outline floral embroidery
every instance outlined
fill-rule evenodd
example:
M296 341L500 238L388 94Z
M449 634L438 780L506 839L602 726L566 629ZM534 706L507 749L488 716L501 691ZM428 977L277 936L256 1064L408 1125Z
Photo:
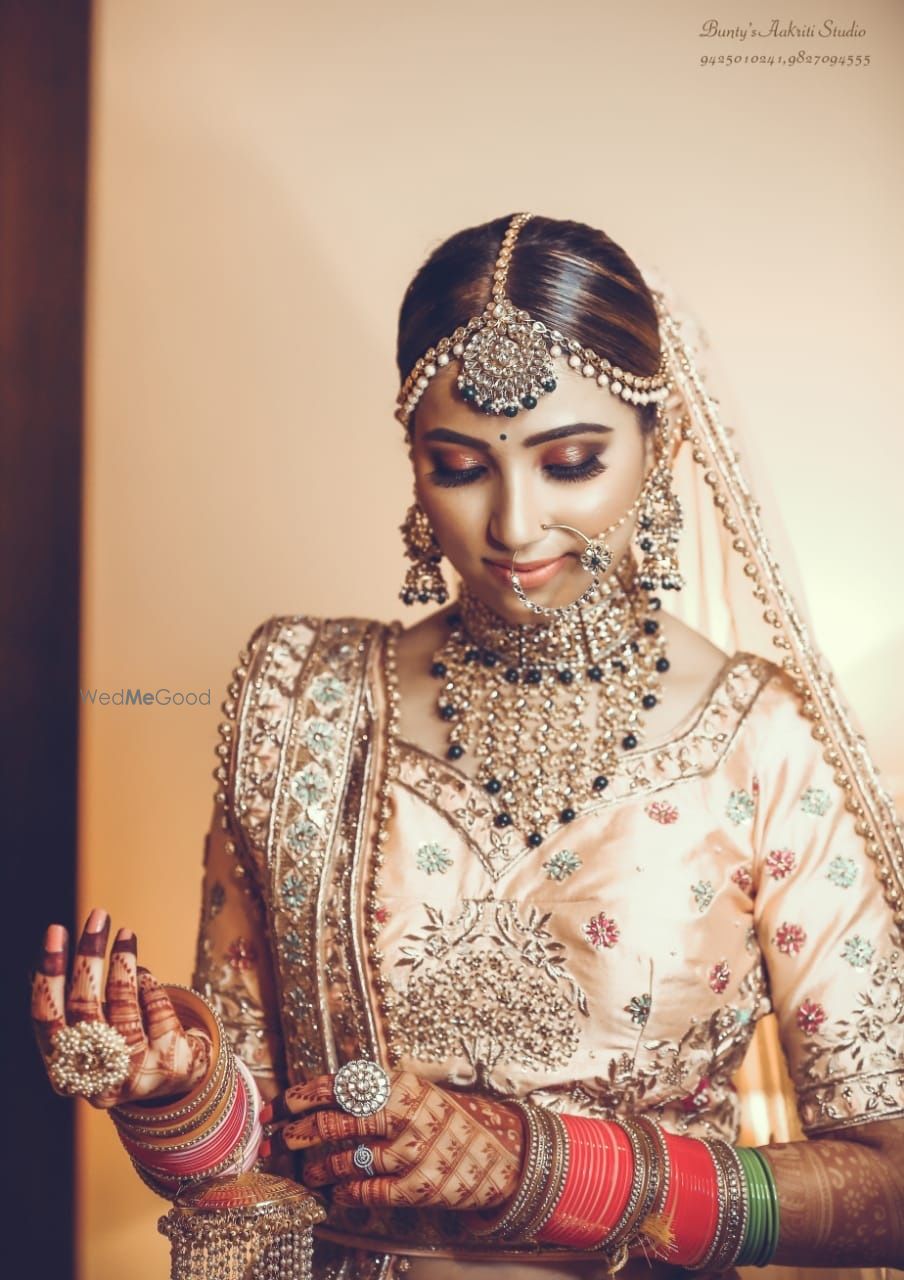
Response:
M830 862L827 873L827 877L832 883L841 888L849 888L857 878L858 870L856 863L852 858L838 855Z
M865 1114L877 1119L899 1112L904 1073L902 1069L901 1030L904 1013L904 967L892 936L890 950L870 967L869 975L847 1017L833 1019L803 1043L802 1057L795 1073L801 1119L807 1132L837 1127Z
M581 859L573 851L562 849L557 851L542 865L549 879L559 881L563 881L582 866Z
M828 792L821 788L810 787L805 790L800 799L800 806L803 812L816 816L823 816L830 807L831 800Z
M702 913L709 907L713 900L715 893L714 887L711 881L707 880L701 880L690 887L695 899L698 911Z
M323 708L337 705L343 701L346 691L346 687L343 681L327 672L317 677L311 684L310 691L313 701Z
M235 970L247 970L253 967L257 959L257 952L253 943L242 937L238 937L231 942L226 951L226 958L229 965Z
M385 905L379 905L374 911L374 918L379 925L385 925L391 917L391 914Z
M282 901L288 911L297 911L305 900L307 893L305 884L301 876L296 872L291 872L282 879L281 892Z
M774 941L779 951L790 956L796 956L801 950L807 939L806 931L798 924L785 922L778 927Z
M708 981L711 989L717 994L722 994L726 989L729 983L731 975L730 967L725 960L721 960L709 970Z
M582 932L590 944L596 949L611 948L619 941L620 933L617 923L604 912L600 912L597 916L592 918L582 926Z
M498 1088L507 1084L500 1064L513 1063L533 1069L563 1066L575 1055L580 1039L576 1016L589 1014L586 995L565 968L565 945L555 939L548 927L549 915L509 900L496 900L490 895L481 899L465 899L458 914L449 916L425 903L426 924L406 936L395 968L410 975L405 985L394 990L399 1019L413 1058L434 1063L452 1055L467 1060L476 1078L484 1078L498 1066L502 1079L495 1082Z
M692 1092L681 1099L682 1110L689 1113L695 1113L710 1107L710 1094L711 1082L708 1077L703 1077Z
M314 762L309 762L298 772L293 775L289 785L291 794L296 801L303 806L310 807L318 804L327 794L329 787L329 779L322 766Z
M624 1006L624 1010L629 1013L631 1019L634 1023L642 1026L646 1024L649 1017L651 1006L651 997L649 993L645 993L641 995L631 997L628 1005Z
M436 874L443 874L453 865L453 860L448 850L436 842L424 843L418 849L415 857L417 868L429 875Z
M734 824L739 825L752 819L755 809L755 802L751 794L744 789L733 791L729 797L726 808L726 815Z
M824 1007L818 1002L807 999L803 1001L796 1015L797 1026L807 1035L815 1034L826 1020L826 1013Z
M289 848L299 854L304 854L310 849L314 842L320 835L319 829L309 818L302 818L288 825L285 834L285 841Z
M297 964L301 962L304 956L304 948L301 937L296 929L289 929L280 940L280 949L282 953L290 963Z
M773 879L779 880L785 878L794 868L796 864L796 855L789 849L779 849L771 851L766 859L766 867Z
M671 824L677 821L679 817L679 810L673 805L663 801L653 801L645 807L645 811L650 818L655 821L665 825Z
M302 740L305 746L314 754L319 756L329 753L334 744L335 736L333 726L327 721L320 718L313 718L305 722L302 731Z
M861 935L857 934L845 940L842 956L853 968L864 968L868 966L875 954L875 947Z
M730 877L733 883L739 886L744 893L753 896L753 882L752 871L750 867L745 865L737 868Z

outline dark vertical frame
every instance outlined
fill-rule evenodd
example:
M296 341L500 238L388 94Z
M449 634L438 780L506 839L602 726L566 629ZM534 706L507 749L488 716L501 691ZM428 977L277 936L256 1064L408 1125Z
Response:
M76 885L77 765L86 198L91 0L0 0L0 679L3 744L0 773L3 826L4 989L11 999L3 1024L3 1059L8 1075L3 1127L8 1179L4 1205L15 1212L5 1235L7 1264L24 1249L40 1274L63 1280L73 1275L73 1105L50 1092L30 1036L26 973L33 966L42 929L51 920L73 923Z

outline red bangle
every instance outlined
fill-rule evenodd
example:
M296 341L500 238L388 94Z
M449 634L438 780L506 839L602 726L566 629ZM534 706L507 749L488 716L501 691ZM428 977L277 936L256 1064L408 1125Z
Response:
M671 1185L663 1213L670 1222L673 1240L668 1259L670 1263L692 1268L703 1258L713 1242L718 1222L718 1180L714 1163L707 1145L696 1139L664 1134L672 1169Z
M548 1242L592 1248L602 1244L625 1211L633 1176L633 1154L628 1137L618 1125L575 1115L562 1115L570 1147L568 1175L562 1193L548 1222L538 1234L538 1239Z
M170 1152L147 1150L134 1144L122 1135L123 1145L150 1173L160 1176L185 1176L203 1172L214 1167L230 1153L237 1143L244 1129L248 1116L248 1095L243 1082L237 1078L235 1095L229 1111L223 1122L211 1136L181 1152Z

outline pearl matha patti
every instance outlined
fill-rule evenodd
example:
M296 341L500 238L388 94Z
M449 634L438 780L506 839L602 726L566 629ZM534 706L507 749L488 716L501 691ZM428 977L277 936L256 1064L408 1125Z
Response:
M527 311L516 306L506 293L509 264L518 235L532 214L520 212L510 221L494 268L492 293L483 312L438 341L418 359L400 389L395 416L406 427L431 379L453 360L461 362L456 382L463 399L486 413L509 416L536 407L541 396L556 389L556 362L562 362L628 403L638 406L663 404L669 393L668 365L664 355L655 374L643 375L624 369L574 339L531 317Z

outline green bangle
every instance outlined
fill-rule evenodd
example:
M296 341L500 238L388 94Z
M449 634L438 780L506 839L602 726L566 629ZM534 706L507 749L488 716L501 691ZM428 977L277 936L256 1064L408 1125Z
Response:
M767 1233L763 1248L754 1265L765 1266L772 1260L778 1245L780 1224L778 1194L772 1169L765 1155L759 1149L752 1149L762 1171L762 1181L766 1197L767 1209Z

